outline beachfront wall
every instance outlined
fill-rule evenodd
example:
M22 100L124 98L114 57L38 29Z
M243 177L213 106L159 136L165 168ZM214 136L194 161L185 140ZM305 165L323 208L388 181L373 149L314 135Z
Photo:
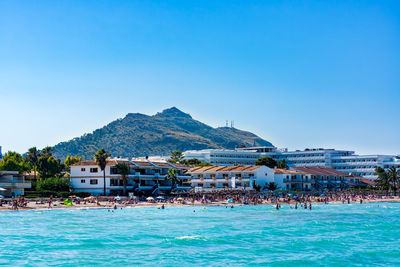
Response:
M123 190L123 180L116 167L119 162L129 166L129 173L127 176L127 185L126 187L128 192L143 192L147 194L156 194L165 191L171 190L171 183L165 179L171 169L177 169L177 177L183 181L186 181L191 177L184 174L187 167L180 164L174 164L163 162L139 161L132 161L120 159L106 161L107 165L105 169L106 180L106 195L113 195L121 194ZM104 182L103 173L94 161L83 161L71 166L71 174L70 178L72 187L74 191L83 192L88 192L94 195L104 194ZM191 188L189 186L181 185L177 185L174 189L186 190Z

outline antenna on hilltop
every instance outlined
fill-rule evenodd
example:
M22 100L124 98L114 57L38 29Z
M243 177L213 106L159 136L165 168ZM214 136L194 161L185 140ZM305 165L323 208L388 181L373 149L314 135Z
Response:
M232 119L231 124L231 128L234 128L234 121Z

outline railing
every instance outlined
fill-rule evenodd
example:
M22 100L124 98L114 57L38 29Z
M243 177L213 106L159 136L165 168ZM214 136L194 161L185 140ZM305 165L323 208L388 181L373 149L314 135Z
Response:
M171 186L158 186L159 189L163 190L167 190L171 189Z
M138 189L145 190L149 190L153 189L153 186L149 185L148 186L146 185L147 186L140 185L139 184Z
M191 186L181 186L179 185L175 187L178 189L186 189L184 190L190 189L193 187Z
M191 176L187 175L177 175L177 178L182 179L191 179Z
M283 182L286 183L304 183L304 181L300 180L294 180L285 178L284 180L283 178Z

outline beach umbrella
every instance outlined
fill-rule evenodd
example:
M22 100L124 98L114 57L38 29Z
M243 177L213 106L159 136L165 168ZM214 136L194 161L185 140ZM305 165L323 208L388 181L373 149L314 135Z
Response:
M146 199L147 201L151 201L155 199L152 197L147 197Z
M2 195L0 195L0 199L4 199L5 197Z
M181 197L177 198L178 201L183 201L185 200Z
M6 191L8 189L2 188L0 186L0 191Z
M118 196L114 198L116 199L114 200L120 201L122 199Z
M233 199L231 197L229 200L228 198L228 203L234 203Z
M165 198L162 196L158 196L157 199L162 200Z

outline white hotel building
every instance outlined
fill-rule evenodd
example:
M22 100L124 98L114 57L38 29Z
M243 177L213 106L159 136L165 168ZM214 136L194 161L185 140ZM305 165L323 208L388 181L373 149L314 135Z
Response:
M202 161L208 162L212 164L228 166L237 164L250 165L254 165L258 158L269 156L278 161L284 159L289 167L327 167L350 174L364 177L368 179L376 179L375 170L378 167L386 168L395 167L400 167L400 157L391 155L355 155L354 151L327 149L320 148L316 149L310 149L291 151L286 149L280 150L273 147L251 147L249 148L241 148L233 150L219 149L192 150L184 152L185 159L189 159L196 158Z
M233 190L244 189L246 190L253 189L256 184L261 186L261 189L267 190L268 184L272 182L276 184L278 190L297 190L304 191L329 189L330 190L337 190L360 185L360 177L349 177L346 173L338 171L325 167L295 167L290 170L271 168L264 166L241 165L239 166L217 166L195 167L186 172L192 176L191 185L197 192L227 189Z
M125 159L112 159L108 161L105 169L106 179L106 191L107 195L114 195L121 194L123 190L123 185L122 176L117 171L115 166L119 163L123 163L129 165L129 174L127 178L127 188L128 192L142 192L150 194L156 194L162 191L167 191L171 189L171 183L165 179L170 169L176 169L178 178L185 182L191 178L183 173L189 168L180 164L173 164L165 162L139 161L133 161ZM70 180L73 190L79 192L88 192L94 195L99 195L104 193L104 182L103 173L95 161L81 161L71 166ZM191 188L186 185L177 185L175 189L180 190Z
M186 172L192 176L191 184L195 191L209 191L225 189L238 190L248 190L252 189L255 184L258 184L263 186L267 183L274 182L274 170L265 166L254 166L249 165L245 166L217 166L195 167Z

